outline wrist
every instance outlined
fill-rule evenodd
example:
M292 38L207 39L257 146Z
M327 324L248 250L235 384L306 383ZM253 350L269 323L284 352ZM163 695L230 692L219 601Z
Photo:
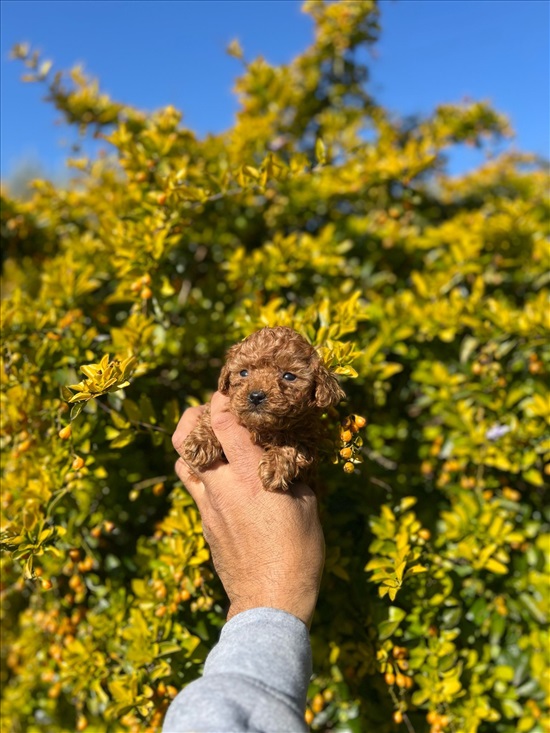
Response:
M256 597L247 599L237 599L231 602L227 617L227 621L240 613L257 608L271 608L285 612L297 618L305 624L308 629L310 628L312 619L315 609L317 598L317 594L306 594L302 592L297 593L295 598L290 598L286 596L275 596L272 594L260 595Z

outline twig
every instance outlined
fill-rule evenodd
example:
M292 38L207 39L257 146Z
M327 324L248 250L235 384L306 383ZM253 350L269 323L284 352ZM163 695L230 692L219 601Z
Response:
M386 490L390 493L392 491L392 487L388 484L380 479L370 476L369 475L368 480Z
M137 421L127 418L129 423L133 425L137 425L166 434L166 435L170 435L171 433L163 428L146 423L145 422ZM105 411L110 414L110 413L114 413L119 414L112 408L98 400L97 399L97 404Z
M151 485L158 483L163 482L168 479L168 476L158 476L156 477L150 478L137 483L133 485L133 489L138 491L142 489L146 488Z
M370 460L377 463L386 469L391 470L396 470L399 465L395 462L390 460L383 456L379 453L371 450L364 446L363 451Z

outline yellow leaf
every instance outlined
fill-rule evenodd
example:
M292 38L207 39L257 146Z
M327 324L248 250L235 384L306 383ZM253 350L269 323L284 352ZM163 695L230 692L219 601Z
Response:
M508 570L507 566L493 558L489 558L485 564L485 568L491 572L498 574L507 574Z
M319 164L322 165L326 163L326 148L324 143L321 138L317 138L315 145L315 152L316 158Z

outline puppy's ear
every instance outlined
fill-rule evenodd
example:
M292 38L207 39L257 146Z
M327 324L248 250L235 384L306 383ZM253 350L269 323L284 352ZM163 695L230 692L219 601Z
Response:
M227 394L230 386L230 375L231 371L229 365L236 356L240 350L240 344L235 344L227 352L224 365L222 368L218 382L218 390L223 394Z
M322 408L326 408L337 405L346 396L334 375L328 371L324 365L320 364L317 369L316 375L314 396L316 406Z
M227 394L230 384L230 370L226 363L222 368L219 378L218 383L218 391L223 394Z

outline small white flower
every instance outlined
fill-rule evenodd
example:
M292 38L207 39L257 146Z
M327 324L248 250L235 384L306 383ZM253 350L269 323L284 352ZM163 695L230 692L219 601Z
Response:
M502 437L512 430L509 426L505 425L495 424L490 428L486 431L485 438L491 441L494 441Z

